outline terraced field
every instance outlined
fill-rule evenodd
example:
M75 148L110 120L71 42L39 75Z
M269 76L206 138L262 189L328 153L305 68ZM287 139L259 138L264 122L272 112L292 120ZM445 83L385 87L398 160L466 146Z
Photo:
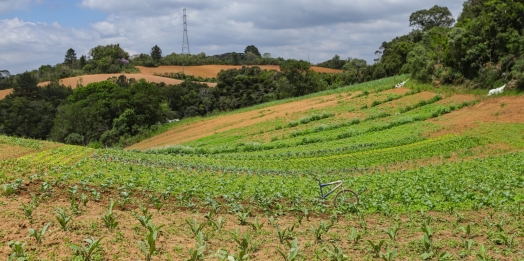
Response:
M2 189L0 212L4 221L0 226L0 257L25 255L31 260L379 260L519 260L524 259L522 227L524 192L524 119L521 105L524 101L522 96L483 97L470 94L456 94L411 82L405 89L390 89L399 80L391 78L296 99L276 102L212 117L188 119L172 123L169 131L122 150L88 148L0 136L0 182ZM359 195L359 204L332 205L333 195L320 200L317 179L323 182L340 180ZM82 249L83 240L92 238L91 247L97 251L88 259Z

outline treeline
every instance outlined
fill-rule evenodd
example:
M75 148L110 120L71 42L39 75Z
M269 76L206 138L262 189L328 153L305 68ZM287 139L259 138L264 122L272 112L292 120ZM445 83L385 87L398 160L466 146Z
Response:
M61 86L55 81L43 88L37 87L37 79L29 72L16 76L14 92L0 102L0 134L50 140L64 143L97 147L108 146L123 147L132 144L136 135L147 135L157 129L159 125L174 120L188 117L201 116L242 108L266 102L304 95L344 85L339 75L319 73L312 71L307 61L287 60L280 63L280 71L261 70L259 66L245 67L221 71L217 77L218 83L216 87L211 88L204 84L187 80L178 85L172 85L149 83L143 80L127 79L125 75L102 82L89 84L84 87L80 86L74 90Z
M429 9L420 10L412 13L409 19L410 24L414 29L406 35L396 37L388 42L383 42L375 53L377 57L374 64L368 65L364 60L349 58L344 60L337 55L330 60L320 63L319 66L344 70L358 79L368 80L401 74L411 74L412 78L438 86L442 84L464 84L473 88L489 88L498 87L506 83L509 88L524 89L524 2L511 0L466 0L463 5L463 11L456 21L447 7L435 6Z

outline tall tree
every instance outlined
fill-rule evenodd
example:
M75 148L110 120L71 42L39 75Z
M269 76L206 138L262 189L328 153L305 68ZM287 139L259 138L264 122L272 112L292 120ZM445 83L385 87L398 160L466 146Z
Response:
M154 61L158 63L162 57L162 52L161 48L156 45L155 46L151 48L151 52L150 54Z
M409 19L410 23L410 26L419 28L423 31L427 31L436 26L444 27L448 28L452 26L455 21L451 13L447 7L443 7L436 5L428 10L426 9L417 11L411 14Z
M16 97L23 97L31 100L40 99L40 89L37 84L39 84L37 80L31 73L27 71L17 76L16 81L12 94L9 96Z
M261 57L261 55L258 49L258 48L253 45L250 45L245 48L244 52L246 55L249 51L250 52L254 54L258 57Z
M72 69L73 64L76 60L77 59L75 50L71 48L67 50L64 60L64 64L66 64L70 66Z

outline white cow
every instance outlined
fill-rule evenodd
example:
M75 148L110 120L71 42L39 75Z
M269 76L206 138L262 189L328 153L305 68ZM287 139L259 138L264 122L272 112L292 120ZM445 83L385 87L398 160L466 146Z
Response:
M405 83L410 79L407 79L406 81L399 83L395 85L395 88L399 88L404 87Z
M489 91L487 96L489 96L502 93L504 89L507 86L505 85L502 86L498 88L492 89Z

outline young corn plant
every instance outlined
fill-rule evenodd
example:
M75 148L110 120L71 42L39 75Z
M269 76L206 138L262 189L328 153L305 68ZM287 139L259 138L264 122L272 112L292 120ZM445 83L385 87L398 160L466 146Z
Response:
M119 222L116 221L116 219L113 214L114 204L115 204L112 198L110 201L109 209L108 207L108 212L102 216L102 219L105 227L109 229L110 232L114 232L112 231L118 226Z
M82 193L80 197L82 203L85 208L89 200L88 196L83 193Z
M131 202L130 195L128 192L124 191L122 192L120 192L121 199L118 202L118 207L123 211L127 210L126 209L126 205L127 205Z
M191 231L196 238L198 235L208 223L206 222L204 222L200 224L199 225L197 219L193 219L193 221L185 220L186 222L189 226Z
M188 260L189 261L199 261L204 260L204 250L206 246L206 244L202 232L199 232L199 234L197 237L197 241L195 244L195 249L188 249L190 257Z
M42 229L43 230L38 231L32 228L29 229L29 235L35 238L37 244L41 244L43 238L47 230L51 223L47 223Z
M373 241L370 240L367 240L368 243L371 247L371 251L374 257L379 258L380 256L381 249L385 242L385 240L383 240L379 241L376 245Z
M280 226L277 225L277 235L281 244L287 243L288 240L293 239L292 234L294 230L295 226L296 225L293 225L282 230L280 227Z
M349 235L348 239L354 243L352 244L356 244L362 239L363 233L364 232L359 232L353 227L351 227L351 231Z
M380 258L385 261L390 261L394 260L394 258L396 254L397 250L395 249L392 250L388 247L385 253L381 252L380 253Z
M69 227L68 224L72 221L72 217L66 213L66 212L63 208L59 208L56 213L56 218L60 225L62 229L62 230L67 231Z
M247 220L249 217L249 212L238 212L237 215L237 217L239 221L240 225L244 226L245 225L249 225L249 222Z
M21 209L22 209L24 214L28 219L32 225L33 222L33 220L32 216L35 206L32 204L31 203L26 205L27 204L22 203Z
M74 251L74 255L81 258L81 260L85 261L89 261L93 260L95 254L100 251L101 241L104 238L96 239L92 237L91 237L84 240L85 244L78 244L80 245L73 244L69 244L69 247Z
M250 224L257 235L260 232L264 225L264 223L259 223L258 221L258 217L255 217L255 219L253 223L250 223Z
M391 241L395 241L396 237L398 233L398 231L400 227L400 223L395 223L391 228L387 229L383 229L383 230L389 237Z
M144 255L146 261L150 261L155 253L156 253L156 242L158 238L158 234L160 233L160 228L164 227L162 226L164 225L157 227L151 222L149 222L147 226L148 231L149 231L147 236L145 240L143 241L139 241L140 249Z
M298 260L301 256L300 249L302 247L298 246L298 239L296 238L294 238L294 240L290 242L286 242L289 251L285 252L279 248L277 248L278 253L283 257L285 261L294 261Z
M466 236L466 238L471 239L473 237L473 233L471 223L470 223L465 227L460 227L460 228L462 231Z
M222 216L219 216L216 221L211 221L212 226L214 227L217 232L221 230L225 222Z
M235 261L236 260L245 260L249 258L249 247L251 242L250 238L250 234L246 233L243 238L241 238L237 227L236 233L232 233L233 240L236 242L239 248L239 251L237 255L233 257Z
M76 196L72 195L70 199L70 208L72 213L75 214L79 214L80 212L79 203L77 201Z
M27 257L27 253L26 253L24 248L26 243L22 243L18 241L9 241L8 244L9 248L10 246L12 250L12 252L10 256L9 254L8 261L23 261L28 260Z
M333 244L330 246L323 247L323 251L325 251L328 255L329 260L334 261L345 261L350 260L348 256L344 254L342 248Z
M330 220L330 222L329 224L322 220L318 227L314 227L316 226L312 225L311 229L317 242L323 241L322 240L322 236L328 232L330 228L332 228L334 225L334 220Z

